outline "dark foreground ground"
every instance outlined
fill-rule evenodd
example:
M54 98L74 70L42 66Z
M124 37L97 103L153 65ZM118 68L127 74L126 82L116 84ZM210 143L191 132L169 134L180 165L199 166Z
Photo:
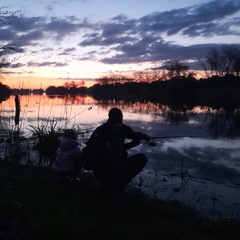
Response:
M80 182L71 182L58 180L51 172L50 168L41 168L30 166L21 166L1 160L0 163L0 240L44 239L71 240L75 239L88 240L96 240L101 239L108 240L129 240L131 239L136 240L141 239L145 240L158 239L201 239L205 240L210 239L214 239L218 240L225 239L229 240L234 239L240 239L240 222L232 219L225 219L211 220L203 218L194 210L184 206L176 202L166 202L159 200L151 199L143 194L138 190L130 187L126 192L115 194L107 192L100 188L98 183L94 177L89 173L82 174Z

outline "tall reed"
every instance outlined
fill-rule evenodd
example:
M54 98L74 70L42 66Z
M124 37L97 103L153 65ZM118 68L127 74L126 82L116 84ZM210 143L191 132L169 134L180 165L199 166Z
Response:
M22 159L26 158L26 162L34 162L38 164L36 165L42 166L47 164L51 164L54 160L54 155L59 143L62 134L66 128L74 128L78 132L79 138L80 143L88 133L89 135L89 129L82 129L79 124L74 122L75 116L86 110L84 110L74 116L73 115L72 106L73 102L69 102L69 96L64 98L61 104L61 114L59 119L55 118L54 107L54 101L52 101L51 106L49 111L45 113L46 106L45 95L39 95L38 101L36 101L38 105L37 110L37 123L25 126L27 121L29 110L28 108L30 103L29 96L25 99L18 96L16 105L16 114L14 120L17 125L10 122L6 127L8 136L5 138L9 140L7 146L8 153L11 153L11 158L17 158L21 155L26 154ZM36 157L36 153L32 158L30 152L37 152L37 160ZM19 132L23 133L25 132L24 136L20 136ZM13 146L15 146L15 150L12 151ZM21 110L20 108L20 104L22 105ZM89 111L92 108L88 108ZM26 137L26 132L28 133Z

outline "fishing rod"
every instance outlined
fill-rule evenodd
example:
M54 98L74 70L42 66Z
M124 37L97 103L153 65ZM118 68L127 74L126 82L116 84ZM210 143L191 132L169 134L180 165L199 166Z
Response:
M174 135L172 136L162 136L152 137L152 139L156 139L167 138L186 138L184 137L191 138L201 138L201 136L192 136L178 135Z
M201 136L190 136L175 135L171 136L165 136L153 137L147 142L149 146L151 146L156 147L156 143L154 142L156 139L160 139L175 138L186 138L184 137L191 138L201 138Z
M83 112L87 110L89 111L93 108L91 107L87 107L89 108L84 109L75 115L67 121L67 124L73 119L77 116L81 114Z

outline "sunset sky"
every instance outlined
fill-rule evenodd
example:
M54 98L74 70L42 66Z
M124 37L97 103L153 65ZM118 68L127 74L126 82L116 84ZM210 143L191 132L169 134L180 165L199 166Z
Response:
M19 54L7 54L7 61L13 61L10 68L5 68L1 78L1 82L11 87L37 88L41 87L45 88L51 85L60 86L68 80L75 82L85 80L87 84L93 83L93 79L113 73L130 74L134 71L142 71L162 66L165 61L177 60L186 62L193 70L199 69L198 59L205 57L211 48L217 44L240 44L240 0L234 0L114 0L34 0L30 1L16 0L1 0L0 7L7 7L0 10L19 11L14 19L4 19L4 23L13 23L5 25L0 20L0 45L4 45L9 43L16 44L24 48L26 52Z

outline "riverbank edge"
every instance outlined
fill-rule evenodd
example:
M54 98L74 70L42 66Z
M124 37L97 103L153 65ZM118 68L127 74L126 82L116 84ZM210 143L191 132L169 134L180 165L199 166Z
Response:
M84 173L80 175L80 182L74 182L63 180L59 180L51 171L50 167L37 167L30 165L22 165L4 160L0 160L0 239L70 239L143 239L240 239L240 221L232 219L216 219L212 220L202 217L197 211L182 204L176 201L164 201L148 197L139 190L130 186L126 192L116 194L108 192L100 188L98 182L91 173Z

